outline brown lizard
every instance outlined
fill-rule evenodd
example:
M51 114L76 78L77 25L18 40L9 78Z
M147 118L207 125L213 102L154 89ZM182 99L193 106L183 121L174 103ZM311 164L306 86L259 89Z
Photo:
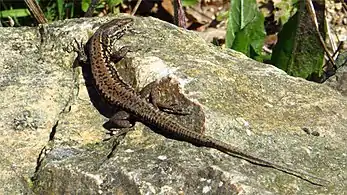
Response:
M116 69L112 66L112 62L119 60L125 55L123 49L113 54L111 50L112 42L122 37L133 23L133 19L129 18L122 18L113 20L99 27L99 28L90 39L85 48L85 54L80 54L85 61L87 59L86 63L90 64L92 75L95 80L95 87L99 94L110 104L119 108L140 122L151 128L152 130L169 138L190 143L196 146L213 148L232 156L246 160L254 164L266 167L270 167L297 177L307 181L313 184L322 186L326 185L327 181L323 179L305 172L296 170L285 166L276 164L269 161L258 158L246 153L235 147L206 135L189 129L178 122L175 118L160 110L141 96L128 84L120 77Z

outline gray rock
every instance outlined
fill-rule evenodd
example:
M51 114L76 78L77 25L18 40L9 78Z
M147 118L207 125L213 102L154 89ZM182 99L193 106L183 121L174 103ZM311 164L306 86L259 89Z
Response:
M0 194L33 193L46 194L228 194L342 194L346 191L347 167L346 141L347 135L347 98L330 87L291 77L273 66L256 62L239 53L229 50L223 50L206 43L196 34L152 18L136 18L135 34L124 36L115 46L129 45L135 50L127 55L136 67L139 89L152 80L170 74L178 78L185 94L189 99L201 104L206 116L206 134L236 146L256 156L315 174L332 182L326 187L316 186L296 177L269 168L257 166L209 148L200 148L187 143L171 140L154 133L140 123L123 139L115 140L120 142L111 158L107 158L114 143L102 140L107 137L102 126L106 119L92 104L80 68L71 68L77 56L71 49L74 38L86 42L99 25L113 18L92 18L61 21L35 28L0 28L0 100L0 141L1 161Z
M325 84L340 92L343 96L347 96L347 51L343 52L345 53L340 53L336 61L336 64L338 68L335 74L325 81L324 84Z

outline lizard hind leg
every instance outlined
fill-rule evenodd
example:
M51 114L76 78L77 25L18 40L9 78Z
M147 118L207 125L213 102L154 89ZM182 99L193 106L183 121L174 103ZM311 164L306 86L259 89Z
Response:
M109 121L104 124L104 128L109 129L109 130L115 128L130 128L134 126L135 124L135 119L132 118L130 114L124 111L119 111L113 115L109 120Z
M124 135L128 132L132 130L132 128L135 124L135 119L131 117L131 115L124 111L119 111L113 115L109 120L109 121L103 124L103 127L109 131L108 134L111 136L120 137L118 136Z
M145 86L140 92L140 94L141 98L145 98L146 99L156 108L162 111L170 114L181 115L191 115L192 113L182 105L183 103L184 98L185 98L183 94L179 93L179 89L178 85L172 85L170 79L168 78L164 78L159 81L160 82L156 81L152 82Z
M181 91L178 82L168 76L147 85L141 90L140 94L141 98L146 99L152 106L161 111L167 113L170 117L179 122L190 130L203 134L205 130L205 116L203 111L200 105L196 104L188 99Z
M136 121L131 116L131 115L126 112L122 110L117 112L102 126L106 129L109 130L109 137L103 140L104 141L108 141L111 145L111 149L106 158L108 159L112 157L114 152L116 148L120 143L121 141L129 131L132 131Z

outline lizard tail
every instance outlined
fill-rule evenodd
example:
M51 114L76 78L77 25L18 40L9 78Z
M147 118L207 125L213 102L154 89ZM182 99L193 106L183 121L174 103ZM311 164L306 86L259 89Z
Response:
M280 165L258 158L254 156L241 151L241 150L226 143L205 135L194 131L190 130L182 125L169 115L163 112L160 112L154 108L144 100L134 95L132 97L138 99L128 102L136 102L126 111L130 111L133 115L138 116L141 122L147 126L151 127L152 130L169 138L187 142L191 143L197 146L208 147L213 148L232 156L235 157L246 160L250 163L266 167L269 167L297 177L307 181L312 184L322 186L326 186L329 182L326 180L316 176L303 171L295 170L286 166ZM140 114L139 111L143 111Z
M329 181L304 171L295 170L286 166L281 165L277 164L258 158L254 157L254 156L241 151L236 147L234 147L228 144L208 136L205 137L209 140L207 147L211 147L217 149L227 154L247 161L253 164L259 165L261 166L273 168L282 172L295 176L304 180L312 184L320 186L327 186L329 183Z

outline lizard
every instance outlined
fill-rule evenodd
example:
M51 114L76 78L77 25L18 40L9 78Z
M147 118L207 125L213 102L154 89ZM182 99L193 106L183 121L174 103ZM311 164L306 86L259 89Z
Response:
M127 114L156 132L168 138L187 142L199 147L206 147L216 149L231 156L245 160L253 164L271 168L291 175L302 179L312 184L320 186L325 186L329 182L324 179L303 171L298 170L274 163L270 161L259 158L245 152L238 148L207 135L196 131L191 130L178 122L175 118L160 110L136 92L134 88L124 81L117 71L112 65L113 61L118 61L124 57L128 49L124 47L118 51L112 53L111 48L113 41L120 39L131 27L135 20L131 18L121 18L112 20L100 26L88 41L83 50L79 50L79 59L90 66L93 77L95 81L95 87L99 94L111 105L119 108ZM116 115L109 120L115 119L116 120L120 117Z

